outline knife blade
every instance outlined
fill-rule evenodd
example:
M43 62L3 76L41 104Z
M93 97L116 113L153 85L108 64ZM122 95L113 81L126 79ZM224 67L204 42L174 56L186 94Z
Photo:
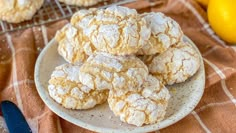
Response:
M32 131L29 126L25 118L19 109L13 102L6 100L7 101L2 101L1 104L1 108L3 116L5 120L7 126L10 133L32 133Z

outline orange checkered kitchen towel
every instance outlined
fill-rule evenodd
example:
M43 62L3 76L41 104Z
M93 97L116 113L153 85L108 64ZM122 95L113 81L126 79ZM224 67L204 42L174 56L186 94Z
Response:
M166 133L173 132L208 132L216 132L229 133L236 132L236 49L235 47L228 45L214 34L214 33L207 22L206 11L197 4L195 0L139 0L139 1L124 5L131 8L135 8L140 12L161 11L175 19L181 26L185 34L193 40L201 52L204 59L206 74L206 84L204 94L199 104L190 114L180 121L173 125L156 132ZM40 98L36 90L34 80L34 66L38 55L43 48L54 36L56 31L68 22L68 20L63 20L51 24L43 25L15 32L0 35L0 100L10 100L17 104L24 114L33 131L33 132L48 133L79 133L91 133L93 132L74 125L60 118L47 108ZM3 120L0 123L0 131L5 132ZM0 117L0 121L4 118Z

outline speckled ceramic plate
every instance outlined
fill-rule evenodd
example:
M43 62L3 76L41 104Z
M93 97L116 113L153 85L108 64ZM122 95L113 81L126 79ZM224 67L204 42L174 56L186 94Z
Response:
M40 96L47 106L54 112L61 117L68 121L84 128L98 132L115 132L119 133L132 132L146 132L158 130L162 128L166 127L180 120L191 112L195 107L200 100L204 91L205 79L205 75L203 62L201 57L201 64L200 68L196 74L185 82L180 84L176 84L171 86L167 86L169 89L171 94L171 98L167 109L167 113L164 120L159 123L160 124L145 125L141 127L138 127L121 122L118 117L115 117L112 112L109 108L107 103L99 105L92 109L86 110L74 110L66 109L61 106L54 101L49 95L47 90L48 82L51 74L55 67L61 64L65 63L65 61L57 52L57 43L53 39L44 49L39 56L35 68L35 80L37 89ZM196 50L199 54L200 58L201 56L197 48L189 38L185 36L183 41L188 41Z

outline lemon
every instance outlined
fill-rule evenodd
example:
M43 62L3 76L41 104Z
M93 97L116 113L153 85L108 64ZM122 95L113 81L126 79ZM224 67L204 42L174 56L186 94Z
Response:
M216 33L218 35L224 40L227 42L236 44L236 4L236 0L210 0L208 4L208 9L207 11L209 22L212 28Z

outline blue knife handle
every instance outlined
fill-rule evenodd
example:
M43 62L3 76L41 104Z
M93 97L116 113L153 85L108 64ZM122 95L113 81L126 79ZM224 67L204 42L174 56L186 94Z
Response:
M7 101L2 101L1 104L2 113L7 125L8 129L10 133L32 133L32 131L29 126L23 115L19 109L13 102Z

